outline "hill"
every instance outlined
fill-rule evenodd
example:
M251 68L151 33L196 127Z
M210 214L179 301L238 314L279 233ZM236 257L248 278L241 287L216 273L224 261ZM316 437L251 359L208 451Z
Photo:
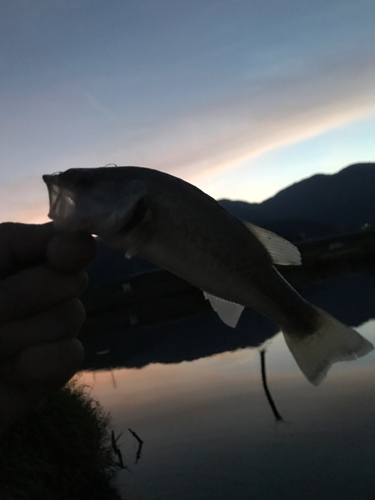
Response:
M223 200L219 201L226 209L238 217L273 230L290 239L296 240L308 237L320 237L345 232L355 231L365 224L375 225L375 199L374 195L375 177L375 163L360 163L351 165L335 174L318 174L298 182L282 190L273 197L258 204L239 201Z

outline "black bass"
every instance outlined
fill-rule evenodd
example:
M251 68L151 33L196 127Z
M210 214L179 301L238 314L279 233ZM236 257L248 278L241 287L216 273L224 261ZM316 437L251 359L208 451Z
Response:
M151 169L136 167L105 167L89 169L70 169L61 173L42 176L49 190L50 208L49 215L57 229L86 231L99 236L111 245L124 250L127 257L136 255L183 278L202 291L222 320L234 328L245 306L255 309L279 326L298 365L309 381L317 386L334 362L362 357L373 349L373 345L355 331L305 301L277 271L273 264L296 265L301 263L299 251L294 245L273 233L238 219L225 210L218 202L194 186L174 176Z

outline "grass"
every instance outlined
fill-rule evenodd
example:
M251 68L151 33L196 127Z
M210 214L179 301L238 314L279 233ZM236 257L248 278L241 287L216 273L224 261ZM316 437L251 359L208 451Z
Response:
M105 414L99 404L81 387L71 384L51 396L42 409L35 412L8 433L0 448L0 499L5 500L117 500L121 498L111 483L117 468L116 457L111 445L109 423L109 416Z

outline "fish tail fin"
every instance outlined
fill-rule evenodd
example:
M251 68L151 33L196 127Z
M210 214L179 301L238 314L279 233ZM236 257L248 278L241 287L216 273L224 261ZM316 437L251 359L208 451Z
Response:
M323 380L330 368L335 362L355 359L363 356L372 351L374 347L371 343L350 327L346 326L324 311L317 308L318 316L318 327L313 333L302 337L300 332L299 334L283 331L287 345L301 370L309 381L314 385L318 385Z

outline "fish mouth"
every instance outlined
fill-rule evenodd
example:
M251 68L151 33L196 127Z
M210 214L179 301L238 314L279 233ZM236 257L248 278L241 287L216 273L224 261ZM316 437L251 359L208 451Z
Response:
M134 230L144 219L147 207L142 203L138 203L147 195L147 187L143 181L136 179L121 183L117 183L110 179L93 179L80 169L71 169L67 171L48 175L42 177L48 189L49 197L49 210L48 217L53 220L56 229L70 231L86 231L100 236L113 234L121 230L131 222L127 230Z
M50 209L48 215L49 218L54 221L56 227L61 228L68 225L69 220L74 216L76 205L73 194L70 190L63 186L59 182L59 174L54 174L50 175L43 175L43 179L46 184L48 189Z

